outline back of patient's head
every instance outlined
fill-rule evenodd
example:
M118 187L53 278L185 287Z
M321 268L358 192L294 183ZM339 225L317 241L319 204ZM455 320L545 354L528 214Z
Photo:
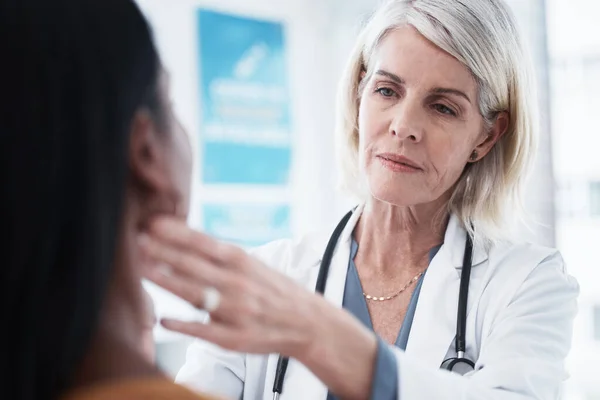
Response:
M0 4L0 182L3 205L0 209L2 267L0 271L0 308L3 351L0 360L0 397L4 399L55 399L68 387L94 333L111 274L122 209L124 205L128 163L127 151L132 117L141 106L157 113L160 105L157 87L160 65L147 24L132 0L3 0Z

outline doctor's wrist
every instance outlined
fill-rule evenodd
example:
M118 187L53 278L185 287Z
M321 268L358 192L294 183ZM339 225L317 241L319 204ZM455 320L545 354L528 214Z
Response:
M322 318L327 318L324 308L331 305L322 297L311 292L305 292L306 297L296 299L297 304L302 304L302 310L294 316L299 326L286 354L304 364L312 359L316 353L320 351L317 342L324 339L323 326L327 324Z
M376 363L378 344L377 337L350 314L344 310L336 307L320 296L314 296L314 313L306 336L307 340L298 355L293 357L304 365L323 382L334 393L341 398L348 399L364 399L369 397Z

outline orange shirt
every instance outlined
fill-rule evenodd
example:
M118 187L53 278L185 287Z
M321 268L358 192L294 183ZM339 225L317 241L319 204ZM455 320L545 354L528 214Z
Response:
M79 388L66 394L60 400L219 400L215 397L196 394L182 386L161 378L151 378L140 380L131 380L109 384L101 385L85 388Z

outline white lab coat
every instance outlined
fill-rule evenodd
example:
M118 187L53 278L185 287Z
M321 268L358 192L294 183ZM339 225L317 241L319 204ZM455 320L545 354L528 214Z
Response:
M556 250L529 244L496 244L488 251L479 245L474 246L466 328L467 357L476 361L476 371L465 377L438 369L443 360L455 355L453 339L455 335L460 276L466 233L454 215L450 220L443 245L432 261L423 282L406 350L393 349L397 358L399 379L398 398L403 400L474 399L558 399L561 383L567 377L564 362L571 345L572 327L579 289L576 281L566 273L562 258ZM231 399L264 400L273 398L272 389L278 355L263 356L229 352L202 341L195 341L188 350L186 363L177 376L177 381L196 390L223 395ZM309 235L296 242L285 240L272 243L256 250L255 254L269 265L283 272L308 289L314 290L321 258L332 228L320 234ZM325 297L341 308L349 258L351 234L363 208L359 208L349 221L336 248L330 269ZM291 360L288 367L281 400L326 400L327 388L309 370L295 360Z

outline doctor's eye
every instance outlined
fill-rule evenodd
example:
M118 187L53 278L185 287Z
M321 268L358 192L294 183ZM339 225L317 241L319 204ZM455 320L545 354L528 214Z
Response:
M396 93L393 89L386 87L380 87L376 88L375 92L384 97L390 98L395 96L397 94Z
M438 112L441 114L452 116L456 116L457 114L454 110L447 106L443 104L434 104L432 107Z

